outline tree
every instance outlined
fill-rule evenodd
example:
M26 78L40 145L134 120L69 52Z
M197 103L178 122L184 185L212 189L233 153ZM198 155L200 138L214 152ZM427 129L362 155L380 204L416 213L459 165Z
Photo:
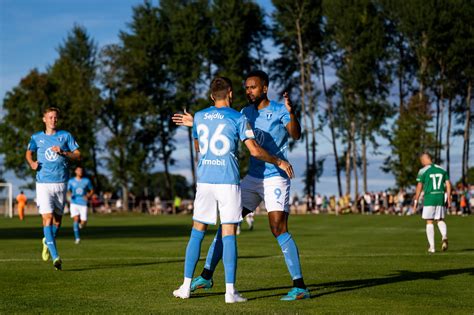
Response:
M50 78L56 88L53 98L55 105L61 109L63 125L73 134L80 147L83 166L88 170L92 171L94 186L96 191L101 191L101 187L99 174L98 149L96 134L98 130L98 122L97 118L101 104L99 89L96 85L97 65L96 59L97 55L97 45L89 36L84 27L75 25L68 34L66 39L58 48L59 57L49 69Z
M324 13L327 18L327 30L331 37L332 52L332 61L337 70L336 73L339 79L338 90L341 95L339 111L343 111L340 129L346 136L348 146L346 158L346 176L348 175L350 166L351 154L355 181L355 192L354 199L358 198L357 149L357 137L361 142L364 191L367 191L367 140L377 147L376 139L373 135L377 133L384 134L381 128L391 113L391 109L386 100L390 78L390 67L388 67L388 39L386 35L386 24L379 8L371 0L354 2L349 4L345 1L330 1L324 2ZM346 194L350 188L346 180Z
M165 188L169 197L173 195L172 186L169 168L174 162L172 155L174 149L173 138L176 129L176 125L172 123L170 113L176 112L175 104L170 99L170 91L172 87L167 67L170 56L170 38L168 32L169 28L158 7L154 7L148 0L141 5L134 7L132 21L129 25L129 32L121 31L119 36L121 41L118 63L121 69L120 74L122 74L124 92L118 94L136 106L133 110L137 113L130 118L136 117L137 128L140 125L140 130L137 134L142 142L144 153L143 159L148 162L142 166L149 171L158 159L163 163L165 178Z
M323 160L318 160L316 156L316 132L317 92L315 88L314 80L318 73L318 59L322 53L322 40L321 25L322 21L321 8L321 2L304 0L291 2L278 0L274 0L275 11L273 15L273 37L280 51L280 57L275 60L272 68L276 76L279 86L286 90L298 89L300 96L301 115L303 122L303 138L305 142L306 159L305 186L307 195L315 196L316 190L317 176L322 174L322 169L317 169L323 165Z
M209 78L215 75L228 77L233 83L233 105L235 109L239 110L247 104L247 101L243 87L244 84L243 79L245 75L255 68L263 68L265 65L263 42L268 34L268 28L264 20L264 13L260 6L252 1L246 0L216 0L211 2L210 13L210 18L212 21L212 33L210 51L210 60L207 64L208 68ZM239 152L240 170L242 174L247 172L249 159L248 151L246 149Z
M168 27L168 34L170 38L170 55L167 65L175 93L173 99L176 108L184 108L189 111L196 110L198 98L202 93L200 87L206 74L206 61L209 60L209 53L208 46L210 41L211 29L211 22L209 18L209 9L207 0L188 1L180 1L169 0L160 2L160 9L161 15ZM193 188L196 182L194 151L194 145L192 137L191 129L187 128Z
M7 92L3 102L3 107L5 115L0 122L0 153L4 158L4 166L6 169L13 170L17 177L25 179L31 179L30 186L32 186L35 172L31 171L26 162L24 157L31 135L36 132L42 130L44 125L42 121L43 114L43 110L48 107L55 106L53 95L56 91L56 87L52 82L48 74L39 72L37 69L32 69L28 75L22 78L18 86ZM60 120L60 127L64 125Z
M392 172L395 176L397 186L404 188L411 186L416 182L416 177L418 170L421 166L419 162L419 154L424 151L433 152L436 146L436 140L433 133L428 131L431 114L426 96L420 101L417 91L409 101L406 107L397 119L390 143L392 149L392 153L385 161L383 170L386 172Z

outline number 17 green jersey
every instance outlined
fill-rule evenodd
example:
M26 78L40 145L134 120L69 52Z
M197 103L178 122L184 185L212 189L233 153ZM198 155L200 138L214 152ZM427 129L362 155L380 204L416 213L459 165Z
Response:
M445 197L446 181L450 179L446 171L441 167L435 164L431 164L420 169L417 176L416 181L423 184L424 198L424 206L445 206Z

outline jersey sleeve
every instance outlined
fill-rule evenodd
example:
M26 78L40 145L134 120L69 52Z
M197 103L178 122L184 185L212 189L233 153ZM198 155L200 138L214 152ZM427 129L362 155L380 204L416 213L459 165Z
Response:
M72 193L72 189L71 180L69 180L67 184L67 191L71 191Z
M70 151L72 152L78 149L79 147L79 146L72 135L69 132L68 134L67 141L67 145Z
M198 115L196 114L194 118L192 129L192 135L193 139L198 139L197 125L197 121Z
M282 105L280 112L280 120L285 127L286 127L289 122L291 121L290 114L284 105Z
M449 175L445 170L444 175L444 181L446 181L450 180Z
M424 172L421 170L420 170L417 175L416 180L419 184L420 182L423 183L423 178Z
M241 141L244 141L248 139L253 139L255 138L254 133L245 115L243 115L239 118L238 123L239 137Z
M28 148L26 148L30 151L37 151L38 148L35 140L33 136L30 139L30 141L28 145Z

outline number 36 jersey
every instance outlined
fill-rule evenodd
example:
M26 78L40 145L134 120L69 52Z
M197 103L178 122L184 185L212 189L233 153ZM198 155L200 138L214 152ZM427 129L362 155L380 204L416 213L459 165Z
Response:
M237 153L239 140L254 139L254 134L245 116L239 112L228 107L219 108L213 106L197 112L194 117L193 130L193 138L198 140L199 144L200 154L197 171L197 183L220 184L239 184L240 180L239 165Z
M420 170L416 178L417 182L421 182L423 184L424 198L424 206L445 206L445 195L446 181L450 179L446 171L441 167L435 164L430 165L426 166Z

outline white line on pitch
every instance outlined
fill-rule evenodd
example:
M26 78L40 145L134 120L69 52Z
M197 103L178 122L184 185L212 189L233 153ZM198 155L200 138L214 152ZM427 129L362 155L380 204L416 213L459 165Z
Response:
M93 261L120 260L124 261L131 260L141 260L164 261L181 260L185 257L152 257L140 256L138 257L89 257L67 258L63 259L63 261ZM401 253L397 254L370 254L348 255L326 255L322 254L316 255L300 255L300 257L341 258L353 258L376 257L386 257L401 256L405 257L416 256L429 256L425 253L413 254L403 254ZM0 263L5 262L37 261L41 261L41 259L23 258L9 258L5 259L0 259ZM443 256L446 257L455 255L458 256L469 256L474 255L474 253L468 252L459 252L455 253L451 252L452 253L448 253L438 254L439 257ZM275 255L260 257L250 257L243 255L242 259L271 259L275 258L282 257L282 255ZM433 256L437 256L435 253Z

